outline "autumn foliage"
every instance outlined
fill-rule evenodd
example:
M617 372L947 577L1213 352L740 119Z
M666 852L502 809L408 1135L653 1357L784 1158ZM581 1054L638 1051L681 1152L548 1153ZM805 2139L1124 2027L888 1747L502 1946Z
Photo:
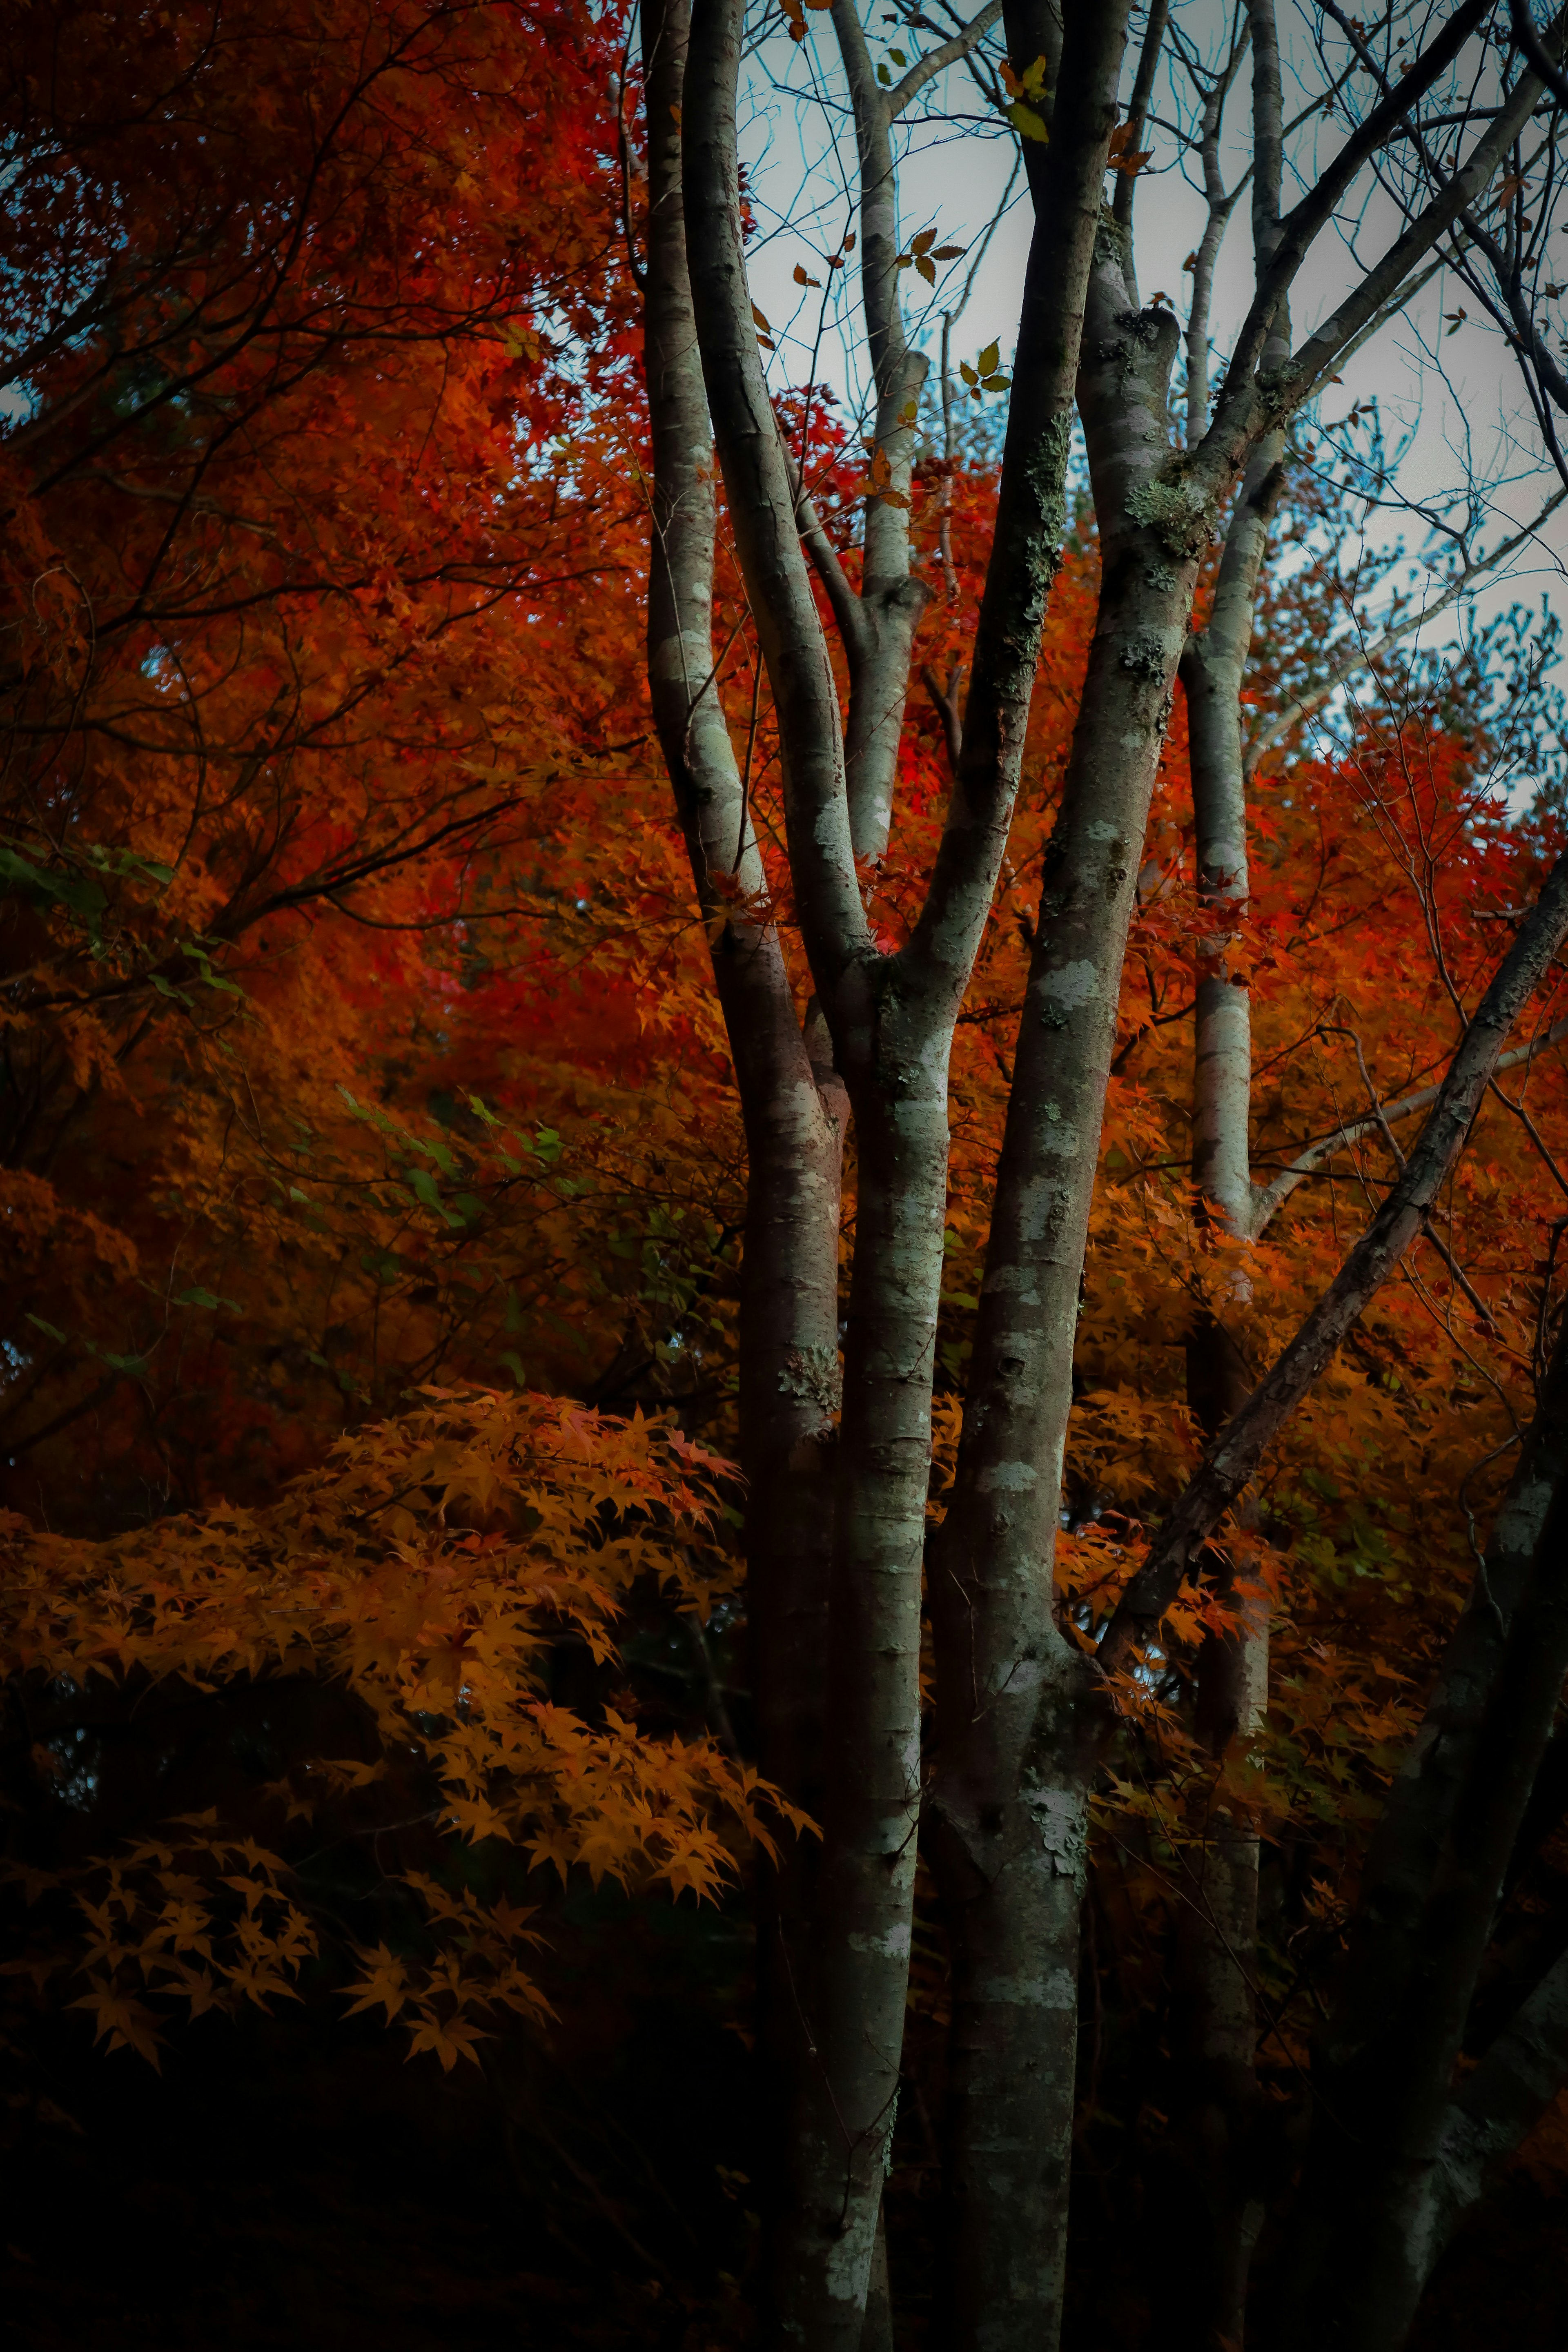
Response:
M742 1500L733 1448L743 1139L641 674L645 451L613 93L625 28L570 0L238 0L226 9L45 1L12 12L5 263L13 403L0 467L0 1630L11 2054L62 2029L158 2063L209 2011L367 2016L399 2029L398 2050L484 2069L502 2042L548 2047L575 1902L605 1882L647 1905L740 1917L753 1845L811 1834L747 1760ZM1063 1605L1087 1646L1202 1450L1184 1378L1194 1317L1223 1310L1249 1367L1277 1355L1396 1172L1402 1129L1363 1123L1438 1076L1510 916L1531 897L1561 823L1493 774L1489 720L1473 695L1388 689L1316 745L1300 730L1258 779L1254 879L1242 944L1254 995L1254 1168L1266 1185L1309 1146L1360 1127L1280 1199L1243 1306L1190 1181L1191 1021L1205 919L1195 898L1184 723L1178 701L1146 844L1087 1268L1068 1470ZM1426 1238L1271 1455L1258 1512L1234 1542L1274 1603L1274 1671L1265 1730L1220 1781L1190 1727L1190 1665L1226 1603L1200 1580L1172 1612L1162 1649L1124 1680L1125 1763L1100 1791L1090 1991L1100 2023L1080 2123L1087 2170L1177 2168L1163 1974L1183 1875L1210 1812L1240 1814L1261 1832L1265 1914L1259 2059L1283 2117L1368 1826L1471 1574L1555 1307L1565 1181L1554 1144L1568 1108L1554 1048L1503 1073ZM959 1030L931 1512L940 1517L1041 871L1094 608L1096 549L1086 514L1053 593L1028 751L1026 801ZM984 449L919 470L916 542L935 586L916 652L940 689L973 635L994 470ZM746 604L722 556L717 688L746 747L770 896L790 926L775 731ZM934 2191L933 2105L947 1995L932 1905L916 1947L910 2069L889 2196L892 2225L916 2245ZM865 884L880 938L897 940L926 878L947 782L935 704L910 710L893 851ZM1341 608L1321 573L1298 565L1266 617L1254 657L1260 710L1278 709L1321 666ZM853 575L861 455L828 399L814 394L817 502ZM658 2253L716 2343L740 2324L721 2263ZM641 2276L641 2220L584 2188L581 2226ZM728 2220L743 2212L743 2122L723 2151ZM1560 2121L1524 2163L1556 2189ZM743 1968L711 1997L745 2033ZM1514 1897L1520 1936L1560 1855Z

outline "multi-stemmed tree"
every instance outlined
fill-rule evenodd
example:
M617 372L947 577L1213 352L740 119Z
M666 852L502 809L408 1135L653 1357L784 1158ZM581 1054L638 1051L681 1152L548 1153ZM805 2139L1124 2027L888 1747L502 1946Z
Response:
M617 40L564 12L357 1L157 14L119 71L103 18L35 7L20 35L7 296L20 380L5 445L7 1494L80 1535L11 1526L7 1663L43 1713L9 1753L26 1843L66 1802L45 1785L92 1654L121 1677L78 1729L263 1711L312 1660L331 1704L379 1706L396 1771L338 1787L358 1835L489 1840L482 1867L521 1884L518 1832L557 1808L537 1860L715 1886L719 1814L763 1815L713 1745L632 1739L611 1670L610 1619L659 1573L701 1606L701 1510L679 1465L696 1458L647 1428L585 1421L572 1403L451 1400L360 1433L333 1470L308 1471L330 1426L395 1403L405 1381L509 1368L602 1402L678 1402L689 1425L725 1411L730 1194L722 1122L709 1132L726 1026L749 1162L739 1329L750 1616L763 1766L818 1823L760 1886L769 2274L773 2322L792 2342L884 2341L890 2325L878 2221L901 2080L918 1847L945 1920L952 2030L942 2120L943 2340L1048 2344L1060 2322L1079 2016L1121 1954L1079 1964L1091 1796L1116 1833L1093 1846L1091 1914L1155 1883L1177 1922L1165 2059L1169 2146L1184 2152L1184 2336L1238 2340L1267 2208L1289 2242L1273 2245L1281 2334L1383 2347L1399 2338L1449 2224L1563 2079L1563 1967L1548 1935L1494 1934L1499 1906L1528 1885L1562 1788L1561 1354L1553 1349L1560 1100L1546 1000L1568 919L1557 821L1485 802L1458 687L1341 729L1341 751L1268 783L1269 751L1367 670L1386 685L1414 615L1366 637L1274 560L1309 509L1317 390L1443 267L1459 272L1526 366L1549 455L1567 394L1537 298L1551 229L1561 30L1519 4L1221 24L1157 5L902 16L889 48L850 5L787 5L748 45L736 0L654 0L643 16L645 142ZM1266 1755L1299 1703L1339 1708L1355 1676L1304 1664L1303 1622L1335 1618L1289 1484L1321 1433L1288 1418L1316 1383L1342 1400L1353 1349L1359 1460L1387 1439L1408 1483L1434 1414L1429 1365L1478 1360L1491 1406L1476 1448L1451 1436L1444 1567L1452 1585L1467 1468L1508 1492L1458 1624L1428 1591L1393 1634L1396 1673L1451 1647L1373 1839L1316 2059L1300 2195L1258 2075L1259 2028L1306 2064L1271 1986ZM821 384L770 383L742 120L782 59L808 62L851 224L804 234L802 299L856 286L866 411L849 432ZM1000 465L961 463L963 390L1007 391L997 350L953 382L951 260L930 216L900 218L915 117L1013 142L1036 216ZM1145 151L1184 139L1206 224L1185 328L1132 267ZM423 2047L473 2058L472 2014L527 2012L509 1941L526 1915L440 1916L483 1966L424 1987ZM1167 1513L1098 1539L1081 1468L1119 1411L1149 1432ZM644 726L636 543L651 509L647 671L700 915L620 764ZM429 1575L416 1642L374 1691L340 1635L353 1610ZM1354 1849L1381 1761L1363 1748L1295 1856ZM1252 222L1250 288L1226 359L1210 358L1226 225ZM625 464L639 434L621 230L645 304L651 482ZM692 1719L733 1751L715 1654L690 1624ZM152 1931L121 1941L102 1990L184 1980ZM1303 262L1337 254L1351 290L1316 328L1294 319ZM165 1515L179 1491L132 1507L126 1481L186 1455L200 1520ZM1150 1100L1101 1140L1112 1067L1159 1067ZM573 1599L542 1532L571 1447ZM280 1430L305 1483L237 1520ZM1074 1410L1109 1344L1148 1393ZM1487 1268L1466 1258L1452 1181L1486 1192ZM1272 679L1269 633L1293 593L1309 644ZM491 1662L434 1710L471 1620ZM122 1771L69 1820L119 1836ZM1289 980L1248 982L1289 904ZM1337 1038L1350 1114L1302 1063ZM1435 601L1451 606L1489 560L1466 542ZM934 386L910 295L944 320ZM75 1477L77 1434L128 1467ZM370 2000L408 2010L390 1947ZM1430 1341L1395 1300L1448 1302ZM1473 1454L1524 1437L1511 1480Z
M708 922L751 1150L742 1332L742 1425L762 1760L822 1822L823 1847L773 1887L761 1937L764 2036L781 2109L771 2287L782 2335L816 2345L856 2343L874 2314L878 2205L898 2094L917 1838L923 1835L944 1902L952 1967L944 2291L952 2341L997 2347L1054 2341L1061 2306L1089 1795L1116 1726L1110 1693L1193 1572L1245 1494L1268 1444L1423 1226L1505 1048L1568 930L1568 882L1554 871L1462 1034L1397 1181L1305 1327L1254 1388L1211 1300L1190 1339L1192 1406L1214 1443L1089 1654L1058 1619L1051 1589L1080 1287L1124 952L1156 770L1180 673L1187 692L1205 940L1197 987L1194 1179L1232 1285L1288 1187L1250 1181L1247 1002L1226 952L1247 895L1247 834L1238 700L1289 425L1468 230L1539 121L1561 27L1518 48L1484 4L1364 27L1324 14L1306 114L1289 124L1273 0L1258 0L1205 95L1203 155L1211 226L1196 255L1183 421L1173 398L1181 329L1164 299L1142 304L1132 259L1131 179L1169 24L1151 9L1124 101L1126 10L1017 5L955 28L892 79L849 0L830 11L841 119L852 124L862 329L871 383L861 530L851 546L817 512L809 460L768 383L749 285L737 106L746 51L738 0L644 11L648 169L647 339L654 470L649 668L660 735ZM910 552L921 358L903 320L895 131L903 111L963 64L985 86L1002 46L1035 211L988 562L940 843L902 940L879 935L867 907L897 827L898 748L926 581ZM1085 688L1042 877L952 1490L928 1544L931 1410L948 1165L950 1046L1006 852L1046 600L1060 557L1075 404L1086 453L1101 575ZM724 522L765 667L779 747L790 896L805 968L794 970L748 803L750 745L738 755L713 687L719 478ZM1195 1963L1231 2121L1245 2108L1257 1843L1241 1824L1225 1837ZM1209 365L1207 307L1220 230L1238 192L1219 181L1219 117L1249 47L1252 99L1247 162L1256 284L1226 362ZM1377 179L1398 198L1382 251L1318 325L1294 328L1290 298L1305 261ZM1249 1599L1199 1663L1199 1724L1218 1752L1249 1731L1267 1675L1267 1626ZM1238 2328L1255 2214L1237 2198L1217 2224L1214 2324ZM1336 2281L1351 2207L1309 2193L1318 2281ZM919 1665L923 1578L937 1666L935 1753L922 1759ZM854 1246L841 1326L837 1268L845 1122L853 1129ZM1410 2063L1440 2126L1453 2052L1437 2033ZM1409 2157L1396 2129L1366 2160L1384 2185ZM1194 603L1216 534L1224 550L1198 629ZM1346 2341L1385 2342L1346 2305L1332 2321ZM1466 1932L1486 1938L1488 1897L1470 1885Z

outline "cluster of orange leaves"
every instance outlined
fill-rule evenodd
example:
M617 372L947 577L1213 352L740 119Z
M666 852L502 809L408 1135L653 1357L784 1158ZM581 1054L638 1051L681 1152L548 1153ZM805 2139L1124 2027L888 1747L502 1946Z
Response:
M355 1701L371 1737L368 1757L304 1759L262 1793L287 1821L310 1821L326 1794L352 1801L358 1835L372 1841L413 1801L447 1845L497 1839L518 1848L531 1868L712 1897L733 1870L740 1847L798 1819L753 1772L707 1740L650 1739L612 1705L593 1723L549 1696L549 1658L563 1638L579 1641L599 1664L614 1659L616 1622L635 1587L653 1582L693 1612L706 1612L733 1575L711 1539L724 1465L666 1424L638 1416L617 1422L529 1392L431 1391L395 1422L358 1430L268 1508L221 1508L98 1543L42 1534L8 1514L0 1544L0 1671L140 1686L175 1677L195 1690L305 1675L337 1684ZM68 1890L88 1931L79 1948L50 1942L6 1966L13 1974L84 1973L99 2031L152 2055L156 2027L142 1996L184 1997L192 2012L286 1994L317 1942L289 1864L248 1838L235 1841L208 1812L62 1873L6 1865L28 1896ZM364 1950L354 2006L410 2014L414 2048L471 2056L481 2016L501 2006L537 2017L546 2005L522 1963L533 1936L529 1908L414 1871L400 1874L422 1906L433 1950Z

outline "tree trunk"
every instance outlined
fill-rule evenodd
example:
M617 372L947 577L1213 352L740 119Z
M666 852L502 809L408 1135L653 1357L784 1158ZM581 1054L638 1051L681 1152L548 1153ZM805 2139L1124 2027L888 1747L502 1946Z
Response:
M1458 2218L1482 2197L1499 2168L1515 2153L1568 2080L1568 1956L1560 1956L1531 1990L1462 2084L1447 2114L1436 2162L1410 2226L1418 2265L1428 2274Z
M1250 1153L1251 1041L1248 972L1235 952L1235 930L1249 898L1248 838L1240 708L1259 579L1281 479L1285 436L1277 431L1260 440L1234 507L1207 624L1189 637L1182 657L1194 798L1197 894L1214 926L1199 950L1195 995L1193 1172L1200 1215L1217 1245L1210 1255L1215 1298L1197 1318L1187 1342L1188 1409L1209 1441L1245 1401L1251 1382L1229 1324L1252 1295L1247 1249L1254 1234ZM1261 2222L1256 2000L1259 1835L1215 1790L1229 1762L1245 1756L1268 1711L1269 1635L1268 1597L1254 1587L1243 1592L1227 1559L1218 1580L1236 1622L1227 1633L1205 1633L1195 1664L1195 1734L1212 1766L1176 1925L1176 2040L1181 2085L1173 2137L1188 2157L1207 2233L1207 2309L1185 2295L1194 2340L1243 2347L1250 2258ZM1253 230L1258 268L1268 266L1277 241L1283 146L1280 62L1272 0L1249 0L1254 88ZM1279 369L1289 359L1289 305L1281 302L1264 353L1264 369ZM1245 1501L1236 1512L1238 1526L1253 1523L1256 1513Z
M1046 855L1039 923L1020 1029L976 1332L957 1479L933 1559L931 1603L938 1656L940 1756L931 1846L953 1927L954 1969L950 2135L952 2341L997 2352L1049 2347L1059 2332L1075 2083L1079 1911L1085 1873L1088 1790L1097 1731L1091 1668L1053 1621L1052 1572L1079 1290L1124 950L1149 806L1202 540L1187 517L1145 496L1170 448L1166 395L1177 331L1167 313L1130 311L1121 231L1103 219L1091 268L1079 394L1102 533L1103 585L1084 695L1056 827Z
M1194 1026L1194 1181L1202 1213L1217 1244L1210 1258L1216 1297L1197 1317L1187 1341L1187 1403L1210 1441L1245 1402L1251 1384L1229 1322L1251 1297L1245 1251L1251 1237L1249 989L1234 953L1234 924L1245 909L1250 883L1238 702L1251 636L1255 596L1283 456L1282 436L1271 435L1258 447L1234 512L1209 622L1184 650L1195 823L1198 895L1215 926L1200 946ZM1205 1807L1177 1918L1178 2045L1184 2092L1174 2135L1190 2155L1209 2231L1209 2311L1197 2319L1203 2342L1244 2343L1247 2270L1262 2214L1252 2141L1258 2116L1255 1997L1259 1837L1220 1798ZM1205 1633L1195 1664L1195 1732L1217 1779L1260 1729L1268 1705L1269 1631L1267 1596L1239 1591L1227 1560L1219 1583L1237 1622L1226 1633ZM1237 1522L1254 1516L1244 1502Z
M931 1389L944 1207L949 1048L1005 845L1046 598L1058 555L1072 362L1123 36L1121 3L1068 12L1051 139L1027 151L1039 234L1030 268L1040 312L1025 321L995 531L953 792L926 900L906 946L888 955L871 935L855 853L883 831L874 777L887 756L880 725L856 730L849 778L837 687L802 544L804 533L861 674L842 572L794 481L757 352L740 215L735 110L742 37L740 0L695 0L680 128L692 310L734 542L773 688L795 911L857 1126L859 1191L835 1520L829 1637L826 1816L815 1977L797 2011L806 2047L778 2274L778 2323L793 2342L852 2352L864 2321L884 2158L897 2095L921 1778L917 1664ZM959 2337L1048 2347L1059 2312L1085 1805L1104 1713L1086 1706L1099 1677L1050 1619L1051 1570L1077 1303L1125 935L1152 787L1202 546L1257 444L1393 297L1409 265L1480 191L1536 100L1527 79L1506 99L1468 164L1281 372L1260 365L1289 278L1361 170L1484 16L1483 0L1468 0L1350 136L1284 225L1203 442L1189 457L1172 449L1165 395L1177 331L1169 311L1137 309L1125 238L1110 219L1095 243L1079 392L1102 534L1103 591L1083 710L1051 850L1015 1072L958 1482L936 1570L942 1757L937 1838L959 1956L954 2113ZM1007 20L1016 67L1053 51L1049 0L1019 0ZM894 220L886 218L865 289L868 331L876 337ZM868 513L867 565L905 612L907 579L881 566L882 519ZM857 110L868 205L880 205L876 126ZM1158 1600L1173 1555L1169 1544L1139 1594ZM878 367L879 414L900 387ZM882 454L901 462L899 414Z
M939 1666L940 1774L931 1796L932 1851L952 1918L955 1976L951 2143L953 2341L1048 2348L1059 2332L1073 2109L1079 1914L1089 1785L1110 1724L1101 1675L1053 1623L1052 1579L1078 1304L1128 923L1151 796L1203 546L1258 445L1380 310L1496 161L1535 100L1526 76L1454 181L1265 388L1260 366L1294 273L1355 172L1479 21L1459 13L1419 57L1401 89L1373 109L1281 227L1202 443L1185 458L1173 452L1167 389L1178 331L1168 311L1133 309L1124 236L1106 219L1090 277L1079 394L1100 532L1102 579L1096 629L1060 810L1045 861L1039 925L1020 1027L954 1487L932 1566L931 1603ZM1106 1631L1100 1663L1119 1667L1156 1626L1194 1553L1247 1482L1263 1447L1417 1228L1440 1169L1451 1165L1506 1029L1535 986L1568 876L1553 878L1529 943L1490 991L1400 1188L1298 1339L1209 1455Z
M869 937L856 870L837 693L796 530L796 501L756 353L739 220L734 127L741 20L732 0L699 0L682 126L695 316L736 541L769 667L781 737L787 833L803 934L855 1113L858 1142L857 1239L848 1320L828 1644L826 1827L810 1997L799 2011L808 2052L799 2076L774 2290L779 2326L790 2340L854 2352L861 2333L901 2048L920 1788L920 1579L930 1446L930 1392L945 1207L947 1045L990 894L956 908L942 958L882 957Z
M856 856L879 860L888 850L914 635L930 592L910 569L910 475L916 442L916 409L928 362L907 346L901 311L897 180L888 100L879 84L855 0L834 0L833 20L854 109L859 177L858 236L863 314L876 398L871 451L887 460L889 498L869 497L865 505L861 592L847 613L835 604L846 645L850 687L846 738L846 780Z
M813 1013L803 1031L777 927L732 913L732 892L760 893L764 878L727 725L715 685L712 614L716 473L688 273L679 133L689 28L689 0L649 0L643 15L649 167L645 350L654 467L647 658L656 723L685 835L734 1066L748 1148L747 1204L741 1276L741 1460L745 1474L750 1649L760 1769L817 1821L822 1817L822 1724L838 1390L838 1246L841 1160L847 1107L824 1023ZM777 2158L808 2037L802 2021L812 2003L814 1838L787 1845L776 1869L758 1854L759 2050L765 2079L763 2201L772 2227L784 2199Z
M855 1115L858 1153L857 1239L846 1352L828 1668L828 1787L811 2050L792 2147L792 2207L781 2241L778 2305L785 2334L814 2346L851 2346L862 2328L882 2170L899 2080L921 1785L918 1659L932 1372L945 1208L948 1064L952 1031L990 907L1016 786L1044 604L1060 550L1071 383L1093 218L1110 133L1122 18L1084 10L1070 131L1053 146L1051 168L1069 200L1047 223L1034 286L1043 296L1032 331L1051 364L1024 373L1009 442L961 764L927 899L906 948L881 955L869 939L854 861L853 820L831 675L796 528L797 504L757 359L737 209L734 107L741 21L733 0L698 0L682 128L695 318L738 552L766 656L781 732L786 827L803 935Z

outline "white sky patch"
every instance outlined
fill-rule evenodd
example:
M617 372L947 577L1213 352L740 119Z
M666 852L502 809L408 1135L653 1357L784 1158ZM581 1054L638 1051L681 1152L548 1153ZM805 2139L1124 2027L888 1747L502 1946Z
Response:
M1525 403L1515 362L1498 335L1473 316L1475 303L1444 269L1321 396L1317 423L1326 438L1376 400L1389 446L1405 445L1392 490L1365 509L1364 537L1374 549L1403 540L1411 560L1405 577L1439 593L1457 543L1440 526L1468 522L1470 551L1483 553L1534 520L1559 486ZM853 142L830 17L808 12L805 44L789 41L781 14L758 15L742 108L742 146L758 226L749 251L752 292L777 344L769 370L775 385L827 382L855 430L868 412L868 373L858 328L858 254L837 269L826 266L854 222ZM923 228L971 253L939 268L934 289L908 268L902 278L910 336L936 363L942 312L969 294L951 341L953 369L997 339L1005 368L1014 344L1032 218L1011 130L963 65L933 82L898 128L901 233L906 244ZM1192 155L1184 158L1176 134L1183 78L1163 74L1143 142L1154 159L1135 187L1135 257L1142 300L1163 294L1184 321L1192 279L1184 263L1196 247L1206 217ZM1568 505L1511 558L1408 644L1451 646L1473 625L1521 602L1568 614ZM1319 240L1297 280L1292 304L1296 341L1330 313L1388 242L1397 216L1391 199L1374 188L1358 217L1347 215ZM1218 382L1227 344L1245 311L1253 281L1250 222L1245 193L1231 215L1215 278L1211 384ZM873 5L864 14L873 58L887 59L891 80L933 43L889 7ZM1281 34L1296 104L1321 84L1310 13L1299 5L1282 11ZM1185 0L1176 19L1197 51L1216 55L1232 17L1222 0ZM1225 173L1230 186L1247 167L1250 70L1244 63L1230 101ZM1287 207L1342 131L1308 126L1290 142ZM1005 394L984 402L998 446ZM926 101L956 118L938 122L921 114ZM822 284L803 288L796 268ZM999 26L987 46L1002 55Z

